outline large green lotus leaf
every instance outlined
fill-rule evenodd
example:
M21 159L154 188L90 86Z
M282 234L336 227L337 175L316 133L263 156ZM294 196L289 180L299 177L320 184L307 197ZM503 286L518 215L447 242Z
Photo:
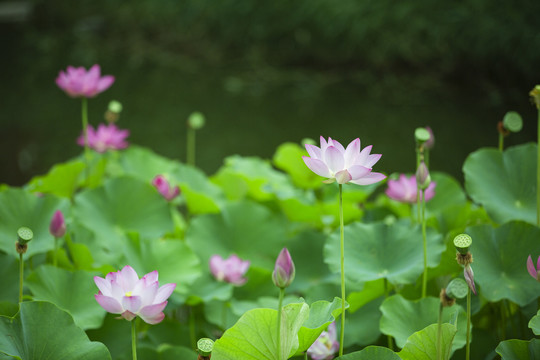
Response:
M221 360L228 359L233 360L242 359L247 360L251 359L255 360L268 359L275 360L288 358L294 354L299 347L298 332L309 315L309 306L304 303L296 303L283 306L280 339L281 337L281 350L278 358L277 349L277 310L269 309L254 309L245 313L232 328L228 329L215 343L212 355L212 360Z
M359 309L366 304L380 297L385 294L384 283L384 279L379 279L364 283L362 290L352 292L351 291L347 297L347 300L351 306L350 311L354 312Z
M229 199L241 199L246 195L258 201L266 201L273 200L276 196L279 198L291 198L290 193L294 191L294 188L286 175L272 168L270 162L256 157L244 157L237 155L226 157L224 166L218 170L217 174L213 177L213 181L221 186ZM237 191L237 187L248 191L243 193Z
M526 268L527 257L532 253L534 257L540 253L540 229L527 223L517 221L513 221L496 228L486 225L482 225L470 227L465 231L474 239L470 250L474 256L474 262L472 266L475 274L475 280L480 286L481 294L489 301L496 302L502 299L508 299L522 306L528 304L540 295L540 284L530 277Z
M398 353L402 360L427 360L438 359L437 341L439 328L437 324L432 324L422 330L415 333L408 338L406 343L402 350ZM452 343L457 331L456 327L448 323L443 323L441 326L441 356L440 360L449 360L452 354Z
M141 238L135 234L131 234L123 250L124 258L118 263L123 265L128 264L134 268L140 277L152 271L157 270L159 274L159 280L160 284L171 283L177 283L176 291L182 293L187 292L187 287L195 281L201 274L201 268L199 259L195 254L188 244L183 241L175 239L149 239Z
M502 360L533 360L540 359L540 339L534 339L527 341L513 339L511 340L503 341L497 346L496 350L497 354L501 355Z
M18 302L19 286L19 262L16 258L4 253L0 252L0 289L2 289L0 292L0 301L7 301Z
M216 253L224 257L229 257L232 253L236 253L242 259L251 261L251 265L270 269L274 268L275 260L281 250L287 243L286 222L284 218L271 212L268 208L250 201L245 201L236 203L228 203L223 209L221 214L207 214L194 218L186 235L186 241L200 257L203 264L208 264L209 258Z
M186 304L192 306L194 306L200 303L207 303L213 300L219 300L224 301L228 300L232 297L233 289L233 285L229 283L216 281L216 279L207 274L203 276L200 276L192 285L187 295Z
M323 185L321 177L317 175L308 168L302 158L302 156L308 156L307 150L295 143L287 142L278 146L272 160L276 167L286 172L290 175L295 186L306 189L315 189L320 187Z
M77 222L94 233L94 240L101 251L98 258L102 263L113 262L123 254L126 241L126 232L136 232L146 238L158 238L173 229L173 225L168 205L161 196L150 184L131 177L120 177L107 180L103 186L76 194L73 212ZM91 248L94 255L98 260L95 250Z
M126 174L136 177L146 182L150 182L156 175L163 174L167 174L171 173L175 170L179 163L154 153L152 150L134 145L131 145L130 147L120 153L115 166L114 162L108 164L108 171L112 173L116 176L120 176Z
M398 355L388 348L384 347L376 346L368 346L362 350L344 355L336 358L335 360L402 360Z
M415 301L411 301L404 298L400 295L394 295L387 298L382 304L380 309L383 315L380 321L380 329L383 334L394 336L396 343L399 347L404 347L409 337L416 332L421 330L432 324L438 323L438 316L440 300L434 297L428 297ZM448 323L455 315L456 309L458 312L458 320L457 324L458 332L452 345L452 351L460 348L464 346L466 341L466 315L464 310L458 304L451 307L445 307L443 310L443 323Z
M73 317L75 324L85 330L99 328L103 322L106 312L95 300L94 296L98 291L93 279L94 276L99 274L79 270L74 272L48 265L42 265L29 275L25 283L32 293L35 300L49 301L55 304L60 308L70 313Z
M355 345L366 346L370 344L375 343L381 334L379 327L379 324L382 314L379 309L384 297L380 297L367 303L353 313L346 313L346 329L344 343L344 347L348 348L350 346Z
M528 327L532 329L533 333L536 335L540 335L540 311L533 317L532 317L528 324Z
M421 229L418 225L412 226L406 221L400 221L390 225L383 223L362 224L358 222L347 225L344 230L345 248L345 274L349 279L359 282L376 280L384 277L394 284L401 284L414 283L423 271L423 246ZM329 238L324 248L325 262L329 264L330 269L336 273L340 271L340 234L337 230ZM445 247L441 240L441 236L429 228L427 234L428 266L435 267L440 261L440 256Z
M469 155L464 164L463 168L465 179L465 187L467 192L474 201L485 206L489 215L498 223L502 223L512 220L522 220L536 225L536 167L537 151L536 144L525 144L509 148L502 153L498 149L488 148L481 149Z
M29 191L43 193L48 193L63 197L71 198L75 192L79 183L79 179L85 168L85 163L81 161L76 160L70 162L54 165L46 175L34 177L27 186Z
M431 174L433 182L436 182L435 195L432 199L426 202L426 216L432 214L436 214L451 206L460 205L464 205L466 202L466 196L458 181L452 177L444 173L439 172L435 172Z
M111 355L103 343L90 342L84 331L76 326L71 315L48 302L23 302L18 314L12 318L0 316L0 352L21 360L43 360L47 359L64 360L76 359L81 360L98 360L111 359Z
M54 247L54 239L49 230L49 225L55 211L60 209L65 215L69 208L69 201L52 195L38 196L35 194L19 189L10 188L0 193L0 250L14 256L19 256L15 250L15 243L17 240L17 230L23 226L29 227L33 232L33 239L28 245L28 249L24 257L28 258L36 254L43 253L53 249Z
M323 301L323 300L315 302L311 305L308 318L302 325L298 333L299 345L295 355L299 355L307 350L319 336L328 326L331 323L341 314L341 299L336 298L331 302ZM345 307L349 307L347 303Z
M93 341L98 341L105 344L114 360L131 360L131 339L130 334L131 326L131 322L125 320L117 314L112 314L108 313L105 318L102 328L89 330L87 332L89 338ZM150 327L150 331L154 328L160 327L162 323ZM135 320L140 324L142 321L138 318ZM165 323L168 319L166 317L164 321Z

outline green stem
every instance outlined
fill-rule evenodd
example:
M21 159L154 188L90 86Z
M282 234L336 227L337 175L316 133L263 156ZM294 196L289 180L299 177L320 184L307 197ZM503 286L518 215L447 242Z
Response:
M132 346L132 354L133 360L137 360L136 343L137 343L136 328L136 322L137 318L136 318L131 321L132 325L131 328Z
M195 166L195 153L196 149L195 140L195 129L188 127L187 136L187 163L190 165Z
M388 282L387 278L383 278L384 290L384 294L385 300L389 295L389 289ZM387 341L388 347L390 350L394 350L393 347L393 342L392 337L391 335L387 335Z
M190 310L189 321L189 333L190 337L191 345L192 348L196 348L196 344L195 325L195 320L194 309L195 308L191 307L188 309Z
M54 240L54 247L53 260L53 264L56 268L57 266L57 261L58 243L58 239L55 235Z
M499 134L498 148L500 152L503 152L503 148L504 138L503 134L500 131Z
M442 330L442 321L443 305L441 301L439 308L438 324L437 337L437 358L438 360L442 360L442 350L441 346Z
M340 223L340 249L341 271L341 297L342 303L341 322L340 343L339 352L339 356L343 355L344 334L345 330L345 301L346 297L345 286L344 260L344 216L343 218L342 184L339 184L339 201Z
M22 303L23 295L23 284L24 272L24 268L23 253L19 254L20 262L19 270L20 274L19 285L19 303Z
M277 327L277 360L281 360L281 327L282 309L283 299L285 291L284 288L280 288L279 297Z
M504 304L502 300L500 303L500 312L501 322L500 320L501 326L501 341L507 340L506 339L506 333L507 323L506 312L504 308Z
M537 199L537 226L540 226L540 106L538 109L538 125L537 132L538 130L537 147Z
M83 97L82 100L82 109L81 113L82 117L82 123L84 143L84 154L86 166L85 169L85 182L87 182L89 178L90 155L89 148L87 127L88 129L88 103L87 98Z
M467 312L466 343L466 360L470 360L470 346L471 316L471 291L469 287L467 294Z
M427 273L428 269L427 266L427 241L426 230L425 207L425 190L422 190L421 194L422 222L423 249L424 255L424 269L422 287L422 298L426 298L427 284Z

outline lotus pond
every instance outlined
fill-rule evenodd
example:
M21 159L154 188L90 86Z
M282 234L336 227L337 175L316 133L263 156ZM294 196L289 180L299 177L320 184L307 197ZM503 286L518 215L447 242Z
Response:
M114 76L103 75L97 64L89 69L69 67L59 73L55 83L68 95L65 100L81 103L80 156L59 163L21 187L1 186L0 193L0 359L276 359L418 359L540 359L540 283L540 169L537 143L505 147L504 139L536 119L524 119L510 111L499 125L499 148L481 148L469 154L463 165L463 184L447 173L430 171L430 152L437 151L436 136L429 127L409 130L416 143L416 166L404 175L380 167L377 144L364 144L359 133L346 140L327 137L280 144L271 158L229 156L211 177L197 167L197 133L205 124L204 114L195 112L188 118L186 161L168 158L129 141L129 130L122 127L122 104L111 101L102 125L87 116L93 99L116 82ZM540 86L529 93L540 112Z

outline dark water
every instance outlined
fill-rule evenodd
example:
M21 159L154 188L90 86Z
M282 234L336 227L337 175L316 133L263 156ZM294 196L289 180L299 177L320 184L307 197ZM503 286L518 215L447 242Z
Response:
M268 67L236 66L232 68L223 67L183 66L179 64L133 66L126 60L104 60L102 72L116 76L116 82L109 90L89 101L90 121L94 126L103 121L103 113L109 101L115 99L123 103L124 109L118 126L131 130L130 142L151 148L158 153L173 158L185 160L186 118L194 110L206 114L207 124L197 135L197 164L208 174L215 173L225 157L234 154L271 158L277 146L286 141L300 142L305 137L331 136L345 144L359 136L363 146L373 144L373 152L384 154L376 167L377 172L411 172L415 163L413 131L418 126L431 126L436 136L436 146L431 155L432 170L447 171L461 180L461 167L467 155L479 147L497 145L496 123L510 110L520 111L524 119L523 131L506 139L507 145L536 140L536 111L528 102L528 88L519 89L524 96L514 103L505 99L493 99L490 95L426 79L393 75L377 78L366 70L354 75L311 72L302 69L278 70ZM48 59L28 59L12 40L12 51L3 60L3 76L0 88L0 151L0 183L21 186L33 176L44 173L55 163L65 161L79 154L81 150L74 142L81 129L80 100L69 98L53 83L57 73L68 65L57 54ZM2 39L13 39L4 32Z

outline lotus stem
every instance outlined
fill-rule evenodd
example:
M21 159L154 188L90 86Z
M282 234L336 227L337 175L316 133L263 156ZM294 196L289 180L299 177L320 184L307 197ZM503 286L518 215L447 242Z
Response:
M425 190L422 190L421 194L422 228L423 243L424 263L424 268L422 286L422 298L426 298L427 286L427 270L428 272L427 263L427 241L426 230L425 207Z
M196 142L196 135L195 137L196 130L191 127L188 127L187 136L187 163L190 165L195 166L195 162Z
M503 152L504 142L504 137L502 133L500 131L499 133L499 137L498 148L500 152Z
M537 192L537 226L540 226L540 106L538 109L538 127L537 132L538 130L537 145Z
M470 335L471 315L471 292L470 288L468 288L467 295L467 318L466 339L466 360L470 360Z
M82 108L81 112L82 118L82 126L84 142L84 154L86 166L85 169L85 180L88 181L89 177L90 155L89 149L88 134L87 127L88 129L88 100L86 97L82 97Z
M442 330L442 322L443 304L444 303L440 302L438 320L437 340L437 358L438 360L442 360L442 350L441 346Z
M136 327L136 322L137 318L136 318L131 321L131 328L132 348L132 356L133 360L137 360L136 344L137 340Z
M340 223L340 251L341 273L341 297L342 303L341 322L340 343L339 352L339 356L343 356L343 349L345 326L345 300L346 296L345 287L344 259L344 216L343 218L342 184L339 184L339 201Z
M19 257L20 262L19 267L20 276L19 281L19 304L22 303L23 297L23 287L24 271L24 267L23 254L21 253L20 252Z
M281 325L283 297L284 297L285 290L284 288L280 288L279 296L278 311L277 332L277 346L276 344L277 350L277 360L281 360Z
M57 266L57 261L58 243L58 239L55 235L54 240L54 247L53 260L53 264L56 268Z

